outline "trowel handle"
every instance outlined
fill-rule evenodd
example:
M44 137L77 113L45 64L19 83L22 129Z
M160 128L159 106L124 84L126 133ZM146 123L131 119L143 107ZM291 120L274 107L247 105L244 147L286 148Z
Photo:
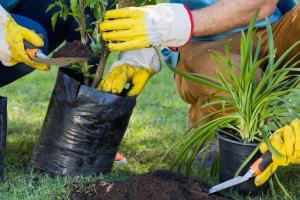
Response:
M270 151L268 151L263 155L250 166L251 169L255 171L255 176L259 175L262 172L272 163L272 155Z
M25 41L24 42L24 46L25 50L30 58L32 59L35 58L46 58L48 57L44 54L43 53L41 50L35 47L31 44Z
M28 42L24 41L24 46L25 50L29 56L31 58L35 58L37 54L37 51L40 49L38 49Z

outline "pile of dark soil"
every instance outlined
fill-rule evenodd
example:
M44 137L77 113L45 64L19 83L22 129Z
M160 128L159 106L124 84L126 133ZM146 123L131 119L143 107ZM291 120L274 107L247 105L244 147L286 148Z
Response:
M65 187L72 191L69 196L71 200L228 200L228 198L216 195L208 195L208 190L207 186L195 178L191 177L187 178L180 174L164 170L157 171L140 175L132 178L126 181L122 181L114 183L109 183L99 180L92 184L87 185L80 189L79 185L75 184L70 184Z
M92 56L92 54L88 46L83 45L81 42L82 41L74 41L72 42L66 42L66 44L58 50L55 52L54 52L52 57L54 58L65 57L76 57L91 58Z

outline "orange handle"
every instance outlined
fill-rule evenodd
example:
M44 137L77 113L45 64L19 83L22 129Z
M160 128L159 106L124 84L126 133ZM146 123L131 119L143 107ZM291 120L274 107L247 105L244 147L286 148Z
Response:
M38 49L25 49L30 58L36 58L37 56Z
M255 176L259 175L259 174L267 168L272 162L272 155L268 150L264 155L254 162L250 167L251 169L255 171Z

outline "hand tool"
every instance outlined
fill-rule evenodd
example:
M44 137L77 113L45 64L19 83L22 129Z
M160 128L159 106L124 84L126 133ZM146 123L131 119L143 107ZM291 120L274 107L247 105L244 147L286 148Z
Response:
M257 176L258 175L268 167L272 162L272 155L268 150L266 153L253 163L250 167L250 168L244 176L240 176L236 177L224 182L212 187L212 188L209 189L209 194L211 194L225 189L242 183L248 180L253 177Z
M90 58L82 57L67 57L51 58L44 54L41 50L34 47L30 44L26 42L25 43L25 49L30 58L34 61L38 63L42 63L48 65L48 66L52 65L60 67L66 66L90 60L88 59Z

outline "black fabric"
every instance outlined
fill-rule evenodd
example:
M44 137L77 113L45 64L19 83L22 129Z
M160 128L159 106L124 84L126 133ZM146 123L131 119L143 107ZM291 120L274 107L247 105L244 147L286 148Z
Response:
M7 126L7 99L4 97L0 97L0 180L3 180L4 178L4 158L6 146L6 142Z
M82 85L83 79L80 74L68 69L61 68L59 72L42 130L40 140L32 155L31 164L33 167L52 174L69 175L90 175L96 173L111 171L115 156L127 127L131 114L136 102L136 97L124 97L101 92L95 89Z

